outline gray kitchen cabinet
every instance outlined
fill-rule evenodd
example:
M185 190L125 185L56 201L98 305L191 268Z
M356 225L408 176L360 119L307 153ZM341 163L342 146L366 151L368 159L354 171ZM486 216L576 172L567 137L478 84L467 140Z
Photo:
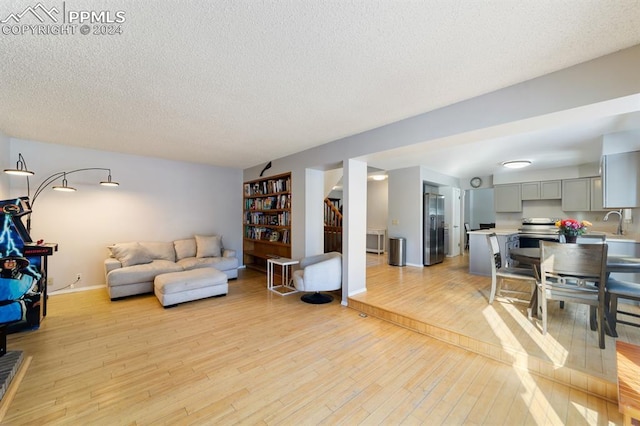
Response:
M541 194L540 199L562 199L562 184L560 180L554 180L552 181L544 181L540 182L540 190Z
M495 212L522 212L521 184L517 184L512 184L496 185L494 188L494 204Z
M528 182L521 183L521 197L523 201L528 200L538 200L561 199L561 180L554 180L552 181Z
M536 200L540 199L541 192L540 190L541 182L526 182L521 184L521 196L522 200Z
M603 199L602 180L599 176L590 178L591 182L591 196L590 207L591 205L590 211L601 211L605 210L603 204Z
M591 178L580 178L578 179L570 179L562 181L562 210L566 212L579 211L591 211Z
M640 160L640 151L635 151L616 154L605 155L602 159L603 197L603 206L608 209L631 208L635 208L640 207L640 184L639 180Z
M476 275L490 276L491 272L490 253L487 240L487 234L483 232L477 233L473 231L469 233L469 273Z

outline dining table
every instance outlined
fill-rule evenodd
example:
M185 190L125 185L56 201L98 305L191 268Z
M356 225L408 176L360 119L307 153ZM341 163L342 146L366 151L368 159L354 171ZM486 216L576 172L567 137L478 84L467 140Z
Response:
M629 255L610 255L607 256L607 266L606 264L607 277L611 273L640 273L640 258ZM541 253L540 248L515 248L511 249L509 253L510 257L520 265L527 265L533 268L537 280L539 280L539 269ZM618 337L617 333L611 323L613 320L609 314L607 306L605 316L606 320L605 329L607 333L613 337ZM529 315L537 315L538 303L537 291L533 292L529 306Z

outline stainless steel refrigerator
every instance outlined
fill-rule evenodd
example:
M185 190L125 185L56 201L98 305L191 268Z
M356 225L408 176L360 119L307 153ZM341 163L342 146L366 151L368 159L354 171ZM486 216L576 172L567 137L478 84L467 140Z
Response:
M431 265L442 262L445 256L444 249L444 236L445 232L444 221L444 195L426 193L424 196L424 205L423 209L424 213L423 234L423 257L424 265Z

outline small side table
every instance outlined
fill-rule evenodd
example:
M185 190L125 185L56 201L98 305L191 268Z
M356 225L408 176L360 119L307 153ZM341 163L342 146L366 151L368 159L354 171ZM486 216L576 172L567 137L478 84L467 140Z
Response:
M287 258L269 258L267 261L267 289L282 296L293 294L299 292L291 284L291 269L293 265L299 264L299 261ZM274 265L280 265L282 274L281 277L281 285L274 285Z
M372 252L378 254L383 254L386 250L385 251L386 233L386 229L372 229L370 227L367 231L367 235L374 235L376 238L376 248L372 248L366 247L366 252Z

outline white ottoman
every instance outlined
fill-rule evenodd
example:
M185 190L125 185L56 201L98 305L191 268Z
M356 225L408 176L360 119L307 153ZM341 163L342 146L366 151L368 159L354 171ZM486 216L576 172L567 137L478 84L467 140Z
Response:
M155 277L154 284L154 292L159 301L165 308L174 306L180 303L209 297L213 296L226 295L228 291L227 275L219 270L212 268L202 268L191 270L161 274Z

